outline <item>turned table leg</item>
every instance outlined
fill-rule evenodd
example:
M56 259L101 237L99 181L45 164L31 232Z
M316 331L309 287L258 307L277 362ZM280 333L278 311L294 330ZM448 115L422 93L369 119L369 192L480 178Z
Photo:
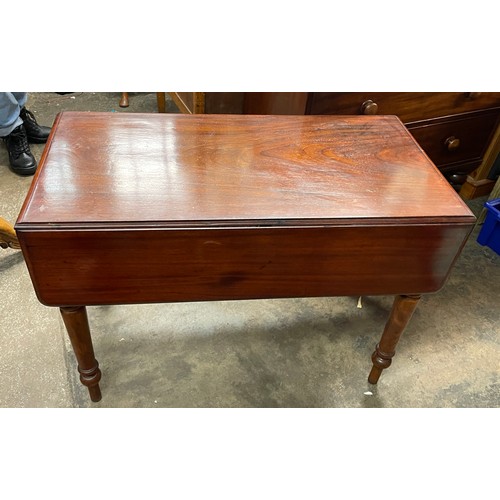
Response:
M97 360L95 358L86 310L84 306L76 307L61 307L60 310L67 331L78 363L78 370L80 374L80 381L88 388L91 400L94 402L100 401L101 397L101 393L99 385L101 374Z
M377 345L375 351L372 356L373 366L368 378L368 381L373 384L377 383L383 369L388 368L391 364L392 358L395 354L395 349L400 337L412 316L420 299L420 295L400 295L395 297L391 312L380 341Z

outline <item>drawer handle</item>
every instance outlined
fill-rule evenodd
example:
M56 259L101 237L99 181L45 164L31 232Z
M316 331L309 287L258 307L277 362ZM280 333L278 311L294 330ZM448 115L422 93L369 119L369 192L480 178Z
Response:
M361 114L368 115L373 115L377 114L378 110L378 104L371 100L366 100L361 106Z
M467 96L465 97L472 100L476 99L483 93L479 92L468 92L464 94Z
M460 139L453 136L449 136L445 141L445 145L450 152L456 151L459 148L460 144Z

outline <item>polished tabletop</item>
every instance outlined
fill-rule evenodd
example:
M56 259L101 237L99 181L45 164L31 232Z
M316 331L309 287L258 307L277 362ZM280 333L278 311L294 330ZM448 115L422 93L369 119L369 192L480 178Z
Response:
M299 219L302 224L340 224L352 221L403 220L409 224L449 218L471 222L473 215L395 116L294 116L206 115L64 112L58 115L18 223L23 225L110 223L125 224L160 222L166 225L198 226L211 225L277 224L294 225Z

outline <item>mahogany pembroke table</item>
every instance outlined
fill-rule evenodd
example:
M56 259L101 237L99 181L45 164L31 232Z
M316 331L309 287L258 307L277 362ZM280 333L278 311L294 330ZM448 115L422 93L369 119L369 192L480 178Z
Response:
M85 306L134 303L329 296L396 295L392 311L373 356L369 382L376 383L383 369L390 365L397 343L422 294L440 290L474 225L475 217L435 167L396 116L302 116L200 115L64 112L57 117L32 184L15 227L37 296L44 305L59 307L77 359L81 382L88 388L92 401L100 400L100 371L95 358Z

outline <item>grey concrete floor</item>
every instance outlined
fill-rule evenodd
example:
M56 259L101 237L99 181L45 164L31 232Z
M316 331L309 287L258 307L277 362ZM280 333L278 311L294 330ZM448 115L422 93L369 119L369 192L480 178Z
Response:
M88 308L96 355L103 373L101 384L103 399L98 403L90 403L85 388L79 384L74 357L57 310L43 306L36 299L21 252L0 249L0 297L2 330L0 336L0 407L237 407L498 407L500 403L500 256L475 241L481 227L476 227L444 288L439 293L424 297L400 342L391 368L384 372L376 388L367 383L371 353L380 336L392 303L392 297L363 297L363 308L357 308L357 297L271 300L95 307ZM130 93L130 108L119 109L120 93L73 93L62 96L55 93L32 93L27 104L41 124L50 125L60 110L82 110L128 112L157 112L155 93ZM0 145L0 215L14 223L33 178L18 177L10 171L5 147ZM473 211L478 215L485 197L468 202ZM39 160L44 145L32 145L32 151ZM169 100L167 110L176 113L175 105Z

